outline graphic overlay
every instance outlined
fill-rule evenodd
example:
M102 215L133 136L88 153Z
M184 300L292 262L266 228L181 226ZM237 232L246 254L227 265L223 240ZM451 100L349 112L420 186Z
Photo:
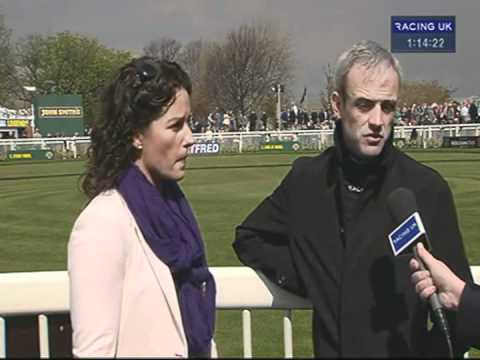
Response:
M396 53L456 53L456 16L391 16L391 52Z

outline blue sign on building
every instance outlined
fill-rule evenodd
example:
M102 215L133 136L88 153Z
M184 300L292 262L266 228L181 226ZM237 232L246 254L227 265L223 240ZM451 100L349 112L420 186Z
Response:
M394 53L454 53L456 50L456 20L455 16L391 16L391 51Z

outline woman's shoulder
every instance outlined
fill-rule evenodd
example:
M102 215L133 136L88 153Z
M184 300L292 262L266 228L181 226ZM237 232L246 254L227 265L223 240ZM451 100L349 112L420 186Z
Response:
M111 223L120 225L128 223L129 217L129 211L127 206L119 192L115 189L111 189L103 192L93 198L82 211L78 217L76 223L85 222Z
M122 199L119 193L115 189L101 194L93 198L83 210L76 220L71 231L68 243L68 262L69 270L82 268L97 265L100 260L104 266L123 266L129 247L132 232L130 230L131 223L126 206L122 204Z

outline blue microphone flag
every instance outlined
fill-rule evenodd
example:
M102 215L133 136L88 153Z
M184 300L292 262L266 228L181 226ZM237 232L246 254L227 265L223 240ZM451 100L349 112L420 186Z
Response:
M399 255L400 253L411 245L418 239L423 235L425 235L425 229L421 220L419 213L415 212L404 220L403 222L388 235L390 244L392 248L393 252L395 256Z

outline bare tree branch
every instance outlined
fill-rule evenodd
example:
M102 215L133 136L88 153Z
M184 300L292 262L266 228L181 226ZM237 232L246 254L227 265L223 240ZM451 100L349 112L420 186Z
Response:
M232 110L236 112L245 114L251 111L256 111L259 107L271 93L271 86L278 84L287 84L292 78L293 57L289 39L271 24L259 24L255 25L242 25L237 29L228 33L224 42L213 47L209 52L206 73L206 78L209 95L215 105L224 110Z
M324 84L325 88L321 91L320 96L320 101L321 105L325 110L330 108L330 99L335 87L335 71L334 67L329 63L323 67L324 80Z
M178 40L167 37L162 37L151 41L145 46L143 50L145 55L153 56L161 58L170 61L176 61L182 48L182 45Z

